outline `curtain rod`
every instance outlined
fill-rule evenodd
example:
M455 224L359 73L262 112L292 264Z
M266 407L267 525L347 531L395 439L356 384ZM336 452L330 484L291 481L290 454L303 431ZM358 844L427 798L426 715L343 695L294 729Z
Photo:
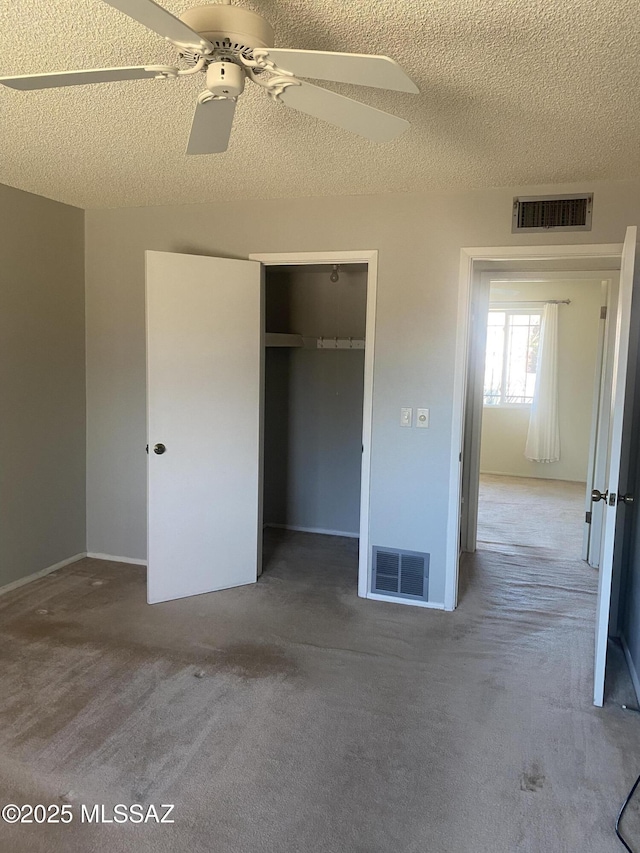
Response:
M571 300L567 299L563 300L507 300L497 299L493 302L503 304L507 303L514 304L571 304Z

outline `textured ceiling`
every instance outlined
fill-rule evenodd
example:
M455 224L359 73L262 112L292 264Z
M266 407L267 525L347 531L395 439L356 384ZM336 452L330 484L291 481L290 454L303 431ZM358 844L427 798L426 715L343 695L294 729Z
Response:
M249 82L238 106L228 153L186 158L184 152L201 79L124 82L27 93L0 88L0 182L87 208L210 201L214 199L363 194L449 187L474 187L613 179L640 175L640 21L637 0L363 0L248 0L243 5L259 12L275 26L277 46L385 54L399 61L421 89L419 96L327 83L328 87L409 119L413 127L392 144L374 144L272 102ZM158 36L99 0L4 0L0 13L0 74L8 75L116 65L175 64L175 51ZM164 5L176 15L193 4L193 0L165 0Z

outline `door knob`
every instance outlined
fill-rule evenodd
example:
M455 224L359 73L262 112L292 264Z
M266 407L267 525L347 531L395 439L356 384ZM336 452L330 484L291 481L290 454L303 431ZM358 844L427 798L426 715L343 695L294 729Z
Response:
M601 500L606 501L608 494L608 490L604 492L601 492L597 489L593 489L591 493L591 498L593 502L597 502Z
M628 493L623 495L618 493L617 498L618 503L623 503L626 505L633 505L634 501L634 496Z
M159 443L154 446L154 453L161 455L165 453L166 449L165 445L161 443Z

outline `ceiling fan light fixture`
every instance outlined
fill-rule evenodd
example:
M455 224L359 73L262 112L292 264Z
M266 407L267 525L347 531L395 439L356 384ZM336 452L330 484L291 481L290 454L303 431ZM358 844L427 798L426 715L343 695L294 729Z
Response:
M236 98L243 92L245 84L245 72L242 67L232 62L224 61L216 61L209 64L206 71L206 86L208 91L217 97Z

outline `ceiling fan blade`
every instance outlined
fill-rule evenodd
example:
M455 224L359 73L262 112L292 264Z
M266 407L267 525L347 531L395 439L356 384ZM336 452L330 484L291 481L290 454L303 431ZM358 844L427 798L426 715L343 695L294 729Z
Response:
M278 67L289 71L296 76L307 77L315 79L354 84L405 92L417 93L420 91L397 62L385 56L273 48L256 50L260 57L266 57L272 60Z
M233 99L217 98L198 102L193 120L186 154L190 155L197 154L221 153L227 150L230 135L237 101Z
M179 47L189 48L201 52L208 53L213 50L213 45L193 30L178 18L152 0L105 0L108 4L134 19Z
M175 68L164 66L146 66L144 67L126 67L59 72L42 74L0 77L0 84L19 90L34 90L96 83L153 78L162 78L175 77L177 72Z
M387 142L398 136L411 126L405 119L387 113L336 93L308 83L286 87L279 98L288 106L377 142Z

